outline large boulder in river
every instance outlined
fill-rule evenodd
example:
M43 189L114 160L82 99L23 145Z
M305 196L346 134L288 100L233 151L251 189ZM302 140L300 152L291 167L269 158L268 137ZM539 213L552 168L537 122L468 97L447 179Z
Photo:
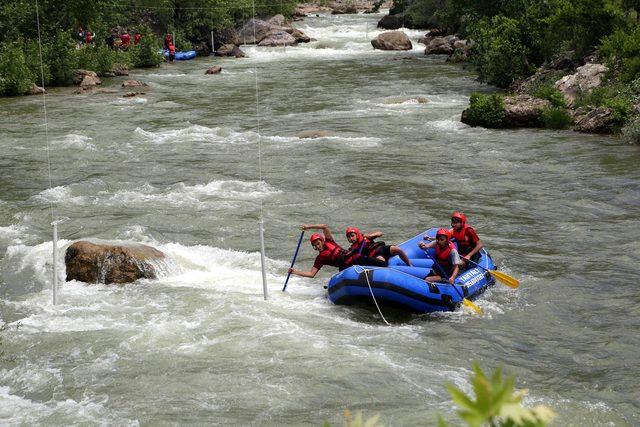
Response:
M296 39L296 42L301 43L307 43L311 41L311 38L300 30L295 28L287 28L286 30L290 35Z
M408 16L401 13L397 14L384 16L378 23L377 26L379 28L391 30L396 30L400 28L412 28L414 27L412 19Z
M143 278L156 279L156 270L152 262L165 259L165 255L152 247L140 244L114 245L93 243L86 241L78 241L68 247L65 254L66 276L67 281L76 280L88 283L121 284L134 282Z
M81 69L75 69L74 72L74 84L78 85L82 87L92 87L97 85L101 85L101 81L95 72Z
M292 35L285 31L277 31L269 34L263 39L258 43L258 46L267 47L275 47L292 46L297 44L296 38L292 36Z
M372 46L376 49L385 50L412 50L412 44L409 38L404 32L400 31L383 32L375 39L371 41Z
M453 54L456 49L466 49L467 44L465 40L460 40L456 35L452 35L441 37L442 36L431 37L427 37L424 41L426 46L425 50L425 54L444 54L449 55Z
M564 76L555 83L555 87L564 95L568 106L572 106L578 96L582 93L588 93L600 85L605 74L609 71L608 67L601 64L593 63L589 63L577 68L576 73Z
M244 52L236 45L232 44L226 44L222 46L216 51L216 55L221 56L232 56L236 58L242 58L246 56Z
M247 44L257 44L274 31L281 30L281 28L259 19L252 18L238 31L238 38Z
M283 27L287 25L286 19L283 15L279 14L272 17L266 21L267 23L272 25L275 26Z
M337 0L329 4L329 7L332 9L331 14L357 14L358 12L356 4L350 2L348 3L341 0Z
M504 104L505 120L505 127L533 127L540 126L542 122L541 118L543 110L551 107L551 103L547 100L537 98L527 95L517 95L513 96L505 96L503 100Z

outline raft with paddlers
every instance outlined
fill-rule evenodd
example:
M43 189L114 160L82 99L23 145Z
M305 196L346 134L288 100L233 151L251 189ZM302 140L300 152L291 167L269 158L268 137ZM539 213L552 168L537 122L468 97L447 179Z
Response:
M414 313L424 313L440 311L452 311L462 304L466 305L479 312L481 311L471 300L478 296L498 280L510 287L517 287L517 281L503 273L497 271L489 253L483 248L479 253L480 255L470 268L461 272L455 279L453 284L443 281L428 283L424 280L432 270L438 271L439 265L433 261L437 256L433 248L423 250L418 246L425 236L435 238L438 229L433 228L410 239L399 246L411 260L411 267L405 265L397 256L390 259L388 267L371 267L354 265L334 275L327 286L329 299L336 304L350 305L355 304L370 304L375 303L380 307L390 306ZM505 281L514 280L510 284Z
M197 55L196 51L192 50L190 51L179 51L175 52L175 60L189 60L195 58ZM165 49L163 49L163 54L165 58L169 58L169 50Z

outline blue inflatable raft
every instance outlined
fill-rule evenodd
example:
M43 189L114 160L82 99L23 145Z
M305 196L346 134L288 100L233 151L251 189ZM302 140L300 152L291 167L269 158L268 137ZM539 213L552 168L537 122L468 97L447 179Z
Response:
M175 53L175 60L189 60L195 58L197 55L196 51L192 50L190 51L179 51ZM165 58L169 58L169 51L167 50L163 50L163 54Z
M380 307L393 307L413 313L426 313L438 311L453 311L462 303L463 297L471 300L478 296L488 287L495 283L493 276L483 269L476 267L461 271L453 285L441 282L429 284L424 281L434 263L418 245L425 234L434 238L437 228L433 228L399 245L411 260L412 267L406 266L397 256L390 259L388 267L376 267L352 266L334 275L327 286L329 299L334 303L343 305L364 304L369 305L373 303L372 292ZM496 270L495 266L488 252L482 248L478 264L490 270ZM435 257L434 249L429 249L430 256Z

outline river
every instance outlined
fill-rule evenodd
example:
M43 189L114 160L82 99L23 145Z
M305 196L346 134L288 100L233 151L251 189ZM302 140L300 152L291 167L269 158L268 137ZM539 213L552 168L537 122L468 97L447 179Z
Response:
M342 425L344 409L379 415L386 425L433 425L439 413L452 422L458 419L445 385L449 382L470 391L469 377L473 360L489 371L498 366L517 376L517 387L529 389L526 405L546 404L557 412L554 426L640 425L640 294L638 290L640 251L640 150L615 138L562 131L473 129L458 121L471 92L494 90L477 82L474 74L437 56L424 57L418 31L408 31L415 44L411 52L376 52L370 45L379 15L318 16L297 25L317 41L296 47L265 49L245 46L249 59L205 58L131 73L151 85L144 95L126 99L119 94L72 95L68 89L53 89L47 100L52 185L49 181L41 97L0 98L0 326L0 425L136 424L193 424ZM280 291L303 222L329 224L342 242L346 225L385 232L385 241L399 243L430 227L447 225L452 210L464 211L502 270L522 281L517 291L498 284L476 301L485 313L483 317L464 310L439 315L396 316L388 327L374 310L332 305L322 288L333 272L327 267L314 279L292 278L285 294ZM144 242L164 251L170 258L159 279L123 287L64 282L64 248L80 238ZM59 305L51 305L51 207L56 218L69 218L59 229ZM260 267L258 220L263 209L270 299L263 301ZM296 266L309 269L315 254L305 240ZM204 76L204 70L215 63L224 69L220 75ZM104 79L103 88L118 89L123 78ZM299 137L309 131L327 132L318 139ZM255 71L258 77L259 99L256 116Z

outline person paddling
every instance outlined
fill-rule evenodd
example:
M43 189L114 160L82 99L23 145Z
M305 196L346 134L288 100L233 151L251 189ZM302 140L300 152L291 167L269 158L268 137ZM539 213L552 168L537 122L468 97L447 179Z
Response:
M479 251L483 248L483 244L472 226L467 225L466 220L466 216L462 213L457 211L452 214L451 221L452 229L450 230L451 236L457 243L457 248L463 262L463 266L467 265L467 260L478 262L480 258L480 254Z
M461 260L458 252L453 244L450 240L450 231L441 227L436 234L436 240L428 243L421 242L417 245L424 250L435 247L435 255L434 262L437 263L425 279L426 282L432 282L447 281L452 285L459 272L460 268Z
M382 241L375 242L375 239L383 236L383 233L379 231L363 235L357 227L348 227L345 232L347 239L351 244L349 251L355 252L364 256L372 257L382 261L388 262L391 257L398 255L407 266L411 266L411 263L405 252L400 247L393 245L387 245Z
M310 271L305 271L289 268L289 273L303 277L313 278L324 265L336 266L340 271L353 265L386 266L387 263L378 259L364 256L355 253L351 253L343 248L335 241L331 232L327 225L323 224L318 224L310 225L304 224L300 226L302 230L314 229L321 230L323 234L315 233L310 236L310 242L314 249L319 252Z

